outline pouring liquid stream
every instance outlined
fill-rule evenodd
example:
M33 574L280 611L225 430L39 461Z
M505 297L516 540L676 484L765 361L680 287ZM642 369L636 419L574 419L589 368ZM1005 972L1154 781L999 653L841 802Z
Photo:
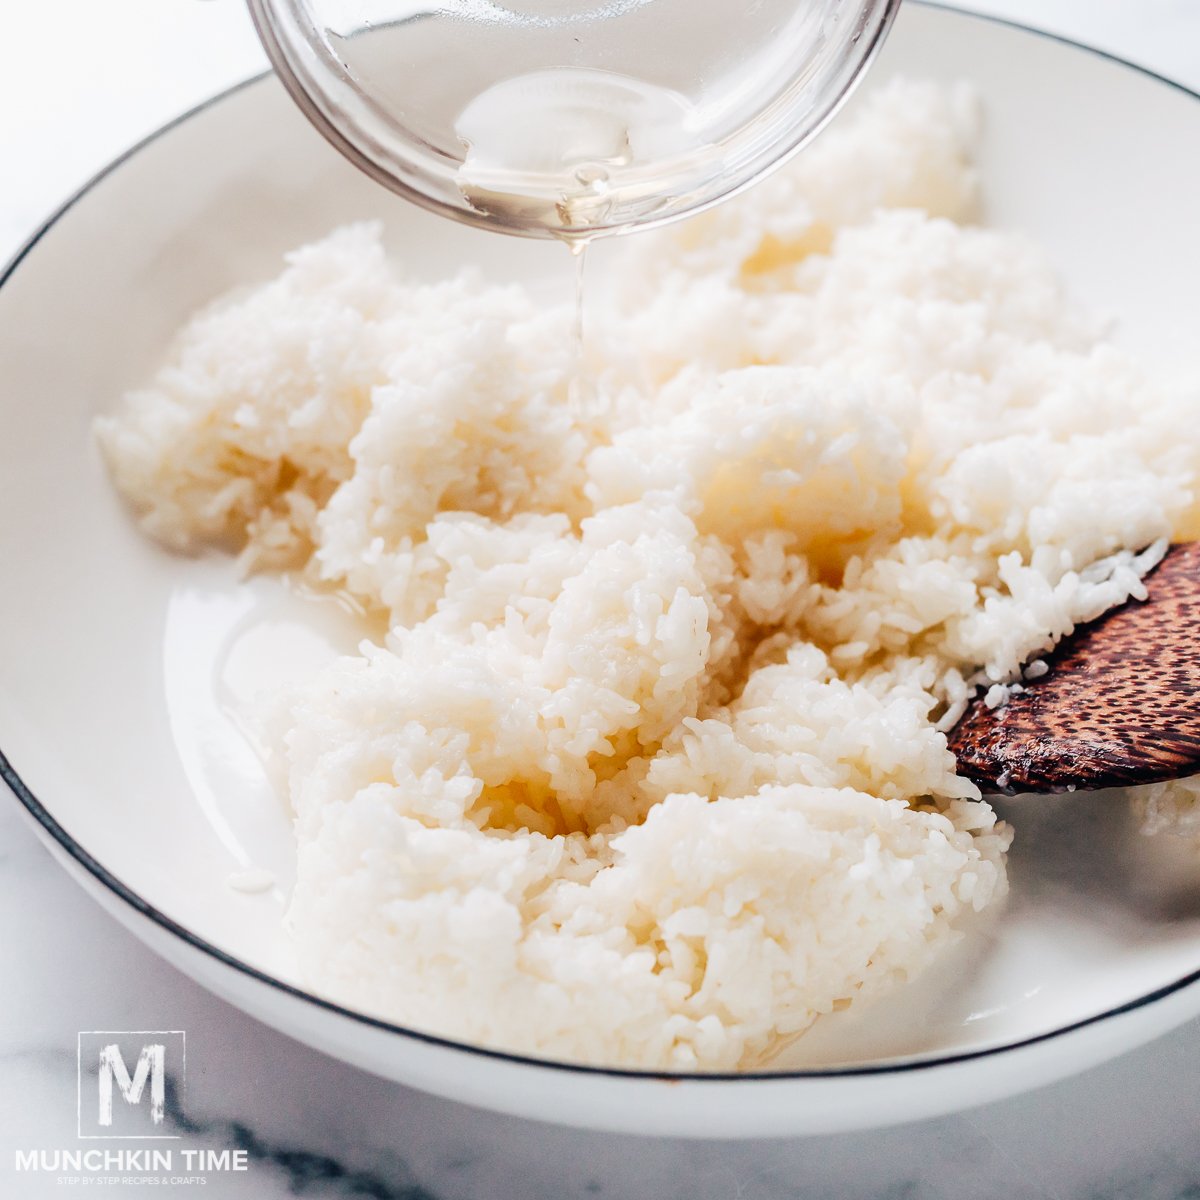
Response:
M576 356L582 365L584 342L584 290L586 259L588 240L575 238L567 241L567 246L574 260L575 270L574 315L573 334Z
M568 402L575 408L581 408L595 396L595 381L589 375L585 358L584 293L587 251L591 239L584 237L563 238L574 261L574 308L572 332L574 367L568 382Z
M565 242L575 259L575 308L573 333L576 367L568 392L573 404L586 404L594 389L584 367L584 286L586 249L592 240L640 218L652 216L679 196L678 181L658 173L662 163L703 159L713 149L695 134L697 118L691 101L676 91L617 73L593 68L561 67L506 78L483 91L461 111L454 128L466 152L457 176L458 187L470 204L505 228L551 235Z

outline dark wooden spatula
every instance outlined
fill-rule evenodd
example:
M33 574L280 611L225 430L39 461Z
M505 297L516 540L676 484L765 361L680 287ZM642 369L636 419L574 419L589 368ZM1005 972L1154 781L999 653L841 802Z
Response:
M1050 671L999 708L989 709L981 696L974 700L948 738L960 771L987 792L1061 792L1143 784L1200 773L1200 541L1173 546L1146 580L1148 599L1131 601L1078 630L1045 658Z

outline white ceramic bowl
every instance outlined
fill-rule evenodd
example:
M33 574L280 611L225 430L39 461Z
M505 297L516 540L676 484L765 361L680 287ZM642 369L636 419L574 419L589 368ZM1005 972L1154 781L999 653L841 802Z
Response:
M113 492L90 437L91 418L149 372L171 333L192 310L231 287L273 274L283 251L352 218L381 217L393 249L414 273L440 277L464 261L566 293L571 275L563 250L473 231L418 211L360 177L320 140L269 77L220 96L120 159L57 214L6 272L0 294L0 771L59 860L121 922L201 984L290 1035L376 1073L467 1102L549 1120L641 1133L738 1136L825 1132L923 1117L999 1097L1061 1077L1134 1046L1200 1011L1200 863L1168 846L1133 837L1122 803L1101 797L1013 801L1003 807L1018 829L1005 917L979 929L940 968L885 1004L825 1020L769 1075L679 1078L551 1064L458 1044L366 1018L310 995L298 983L281 922L292 847L285 814L223 711L214 679L231 695L277 672L328 656L346 635L331 613L320 631L301 624L277 581L240 585L227 558L172 558L139 535ZM983 169L990 220L1034 234L1087 303L1120 315L1122 337L1158 356L1178 355L1199 325L1200 102L1182 89L1092 52L1001 23L908 4L867 87L894 72L976 82L987 106ZM257 895L232 890L228 877L249 864L270 868L280 885Z

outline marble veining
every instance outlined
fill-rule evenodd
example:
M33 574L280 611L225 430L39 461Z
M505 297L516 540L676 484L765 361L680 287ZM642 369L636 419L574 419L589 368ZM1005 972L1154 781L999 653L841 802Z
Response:
M204 1187L108 1187L107 1194L198 1194L210 1200L363 1197L379 1200L792 1200L1034 1200L1200 1200L1200 1021L1143 1049L1050 1089L948 1118L873 1133L764 1143L690 1142L595 1135L486 1114L386 1083L301 1046L222 1003L160 961L83 895L43 850L15 803L0 795L0 1200L66 1196L80 1190L49 1175L15 1174L14 1152L75 1145L76 1031L90 1029L187 1029L189 1066L186 1092L167 1106L178 1145L247 1151L247 1172L210 1174ZM0 73L0 164L0 258L6 257L64 194L123 147L189 104L259 67L261 58L240 0L120 0L5 0L6 39L25 48ZM977 0L971 6L1034 22L1135 59L1200 88L1200 5L1188 0Z

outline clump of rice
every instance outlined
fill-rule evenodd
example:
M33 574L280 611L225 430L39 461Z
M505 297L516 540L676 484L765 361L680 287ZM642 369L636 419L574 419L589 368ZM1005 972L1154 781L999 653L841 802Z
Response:
M1200 848L1200 775L1189 778L1163 782L1131 790L1135 814L1139 817L1143 833L1153 836L1164 832L1187 839Z
M278 701L299 855L292 919L306 974L327 995L406 1024L475 1042L584 1062L705 1070L755 1066L821 1015L909 980L956 937L964 915L1000 901L1010 833L956 772L943 732L978 685L1002 699L1073 626L1134 595L1165 538L1200 534L1194 401L1147 376L1068 303L1037 250L1021 238L975 227L974 104L968 91L898 81L753 193L671 231L631 241L611 309L589 329L590 386L577 388L569 315L467 273L435 286L405 280L383 257L374 228L354 226L293 254L280 279L196 317L155 379L99 427L117 481L153 534L177 548L223 539L255 566L288 564L388 615L389 635ZM1154 819L1195 808L1194 789L1146 800Z

